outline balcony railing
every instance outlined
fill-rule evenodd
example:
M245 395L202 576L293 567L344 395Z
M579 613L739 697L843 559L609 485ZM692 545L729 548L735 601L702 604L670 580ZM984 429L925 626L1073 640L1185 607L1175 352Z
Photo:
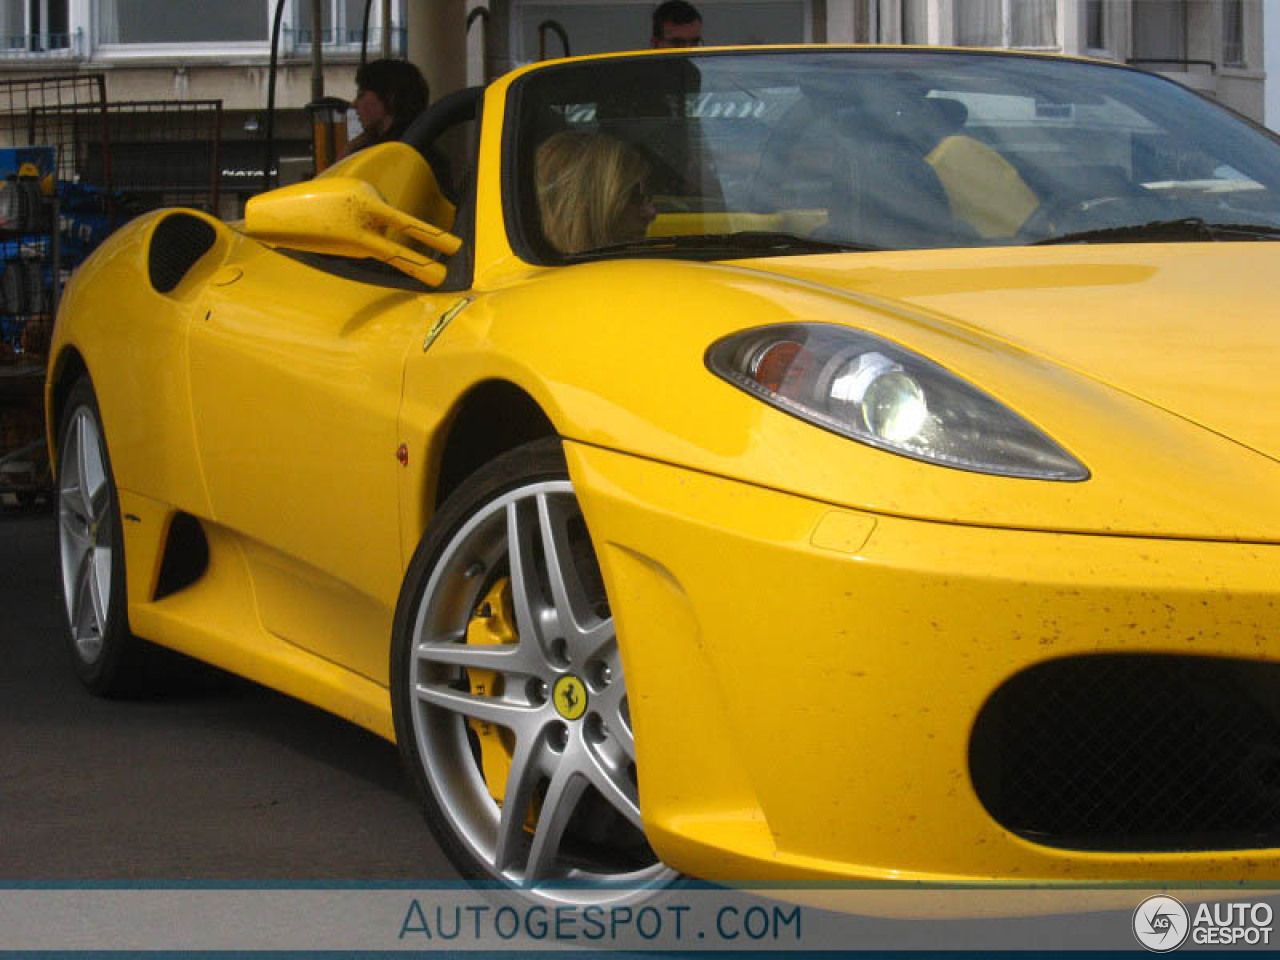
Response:
M72 33L22 34L0 34L0 61L39 61L79 59L84 56L83 43L84 33L83 29L78 28Z
M0 62L78 60L87 57L84 28L78 28L70 33L27 34L0 34ZM357 27L340 31L325 28L320 35L324 50L359 55L362 48L363 31ZM308 28L285 28L282 38L282 50L291 55L306 56L311 48L313 32ZM391 56L403 58L407 55L407 31L401 26L392 26L391 31ZM380 28L371 28L366 49L370 57L380 56L382 33ZM106 46L113 46L119 41L111 40ZM103 39L99 36L98 43L103 44Z
M363 31L357 27L339 31L328 28L320 30L321 44L327 50L338 50L359 53L362 47ZM282 33L282 48L296 54L304 54L310 50L315 32L309 28L286 28ZM391 56L396 57L407 57L407 32L402 26L392 26L391 31ZM367 48L370 57L377 57L381 48L382 29L370 28Z
M1131 57L1126 60L1127 64L1136 66L1142 69L1153 69L1158 72L1165 72L1171 70L1178 72L1191 72L1191 67L1199 67L1206 68L1210 74L1217 72L1217 65L1214 61L1205 59Z

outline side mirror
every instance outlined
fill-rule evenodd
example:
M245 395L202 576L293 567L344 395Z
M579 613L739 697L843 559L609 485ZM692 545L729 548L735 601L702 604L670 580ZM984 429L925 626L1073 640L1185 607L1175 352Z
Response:
M353 177L324 177L295 184L253 197L245 207L245 234L265 243L326 254L377 259L431 286L438 286L446 277L446 267L426 254L387 236L394 232L448 256L460 249L462 239L390 206L370 183Z

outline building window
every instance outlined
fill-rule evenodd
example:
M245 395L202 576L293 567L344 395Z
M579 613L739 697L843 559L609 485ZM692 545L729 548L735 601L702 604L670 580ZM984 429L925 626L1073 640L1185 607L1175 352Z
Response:
M1135 0L1132 6L1133 26L1133 59L1140 64L1166 65L1185 65L1188 57L1187 32L1187 7L1185 3L1168 0Z
M855 42L865 43L870 42L878 42L879 38L878 10L875 0L855 0L853 11L853 38Z
M928 27L928 0L901 0L901 43L906 44L929 44Z
M206 0L93 0L96 43L104 45L181 44L215 45L224 44L268 44L277 0L245 0L216 4ZM360 49L366 0L322 0L319 30L323 45ZM311 0L293 0L285 6L284 43L296 47L310 47L315 30ZM381 4L375 2L371 9L370 25L371 47L381 41ZM401 0L394 0L393 20L403 21ZM59 2L65 11L67 0L22 0L33 3ZM13 4L16 0L0 0L0 4Z
M1223 0L1223 65L1234 67L1246 67L1244 45L1244 7L1243 0Z
M1057 0L1007 0L1009 5L1010 35L1010 46L1033 48L1054 48L1058 47L1057 30Z
M1107 48L1105 32L1103 5L1103 0L1087 0L1086 7L1086 45L1087 49L1101 50Z
M1002 24L1002 0L955 0L954 8L956 20L955 27L955 38L958 45L964 46L997 47L1004 45L1004 34Z
M68 21L68 0L1 0L0 5L0 43L5 49L37 52L67 48L70 44Z
M322 44L359 45L361 41L365 0L323 0L321 8L322 15L321 32ZM294 24L298 43L309 46L312 41L313 20L311 0L295 0ZM374 3L375 8L381 5ZM371 10L371 23L373 14Z
M212 4L205 0L96 0L97 41L103 44L127 44L265 42L269 39L269 23L268 4L261 1Z
M1057 0L954 0L955 22L954 31L957 44L963 46L1006 47L1045 49L1057 49Z
M572 55L640 49L648 46L651 34L651 16L658 0L511 0L515 31L515 57L523 62L562 54L562 42L553 30L539 31L540 25L552 20L566 32ZM704 19L703 36L706 45L778 43L804 43L812 39L809 28L810 0L693 0Z

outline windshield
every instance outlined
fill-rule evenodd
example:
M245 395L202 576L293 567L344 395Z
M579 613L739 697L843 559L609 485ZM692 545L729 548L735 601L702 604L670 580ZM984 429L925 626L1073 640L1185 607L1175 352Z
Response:
M896 50L806 50L613 59L537 70L514 87L506 158L514 196L508 212L518 247L535 262L555 262L629 256L668 256L715 259L819 252L1049 243L1269 240L1280 234L1280 147L1268 134L1169 81L1134 70L1033 56Z

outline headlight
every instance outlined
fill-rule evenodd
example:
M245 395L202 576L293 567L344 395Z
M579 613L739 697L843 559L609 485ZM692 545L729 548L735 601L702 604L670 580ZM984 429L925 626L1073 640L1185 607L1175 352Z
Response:
M779 409L831 431L878 448L949 467L1002 476L1071 481L1088 479L1088 470L1059 445L1014 412L936 364L874 335L822 323L764 327L735 334L716 343L707 351L707 366L723 379Z

